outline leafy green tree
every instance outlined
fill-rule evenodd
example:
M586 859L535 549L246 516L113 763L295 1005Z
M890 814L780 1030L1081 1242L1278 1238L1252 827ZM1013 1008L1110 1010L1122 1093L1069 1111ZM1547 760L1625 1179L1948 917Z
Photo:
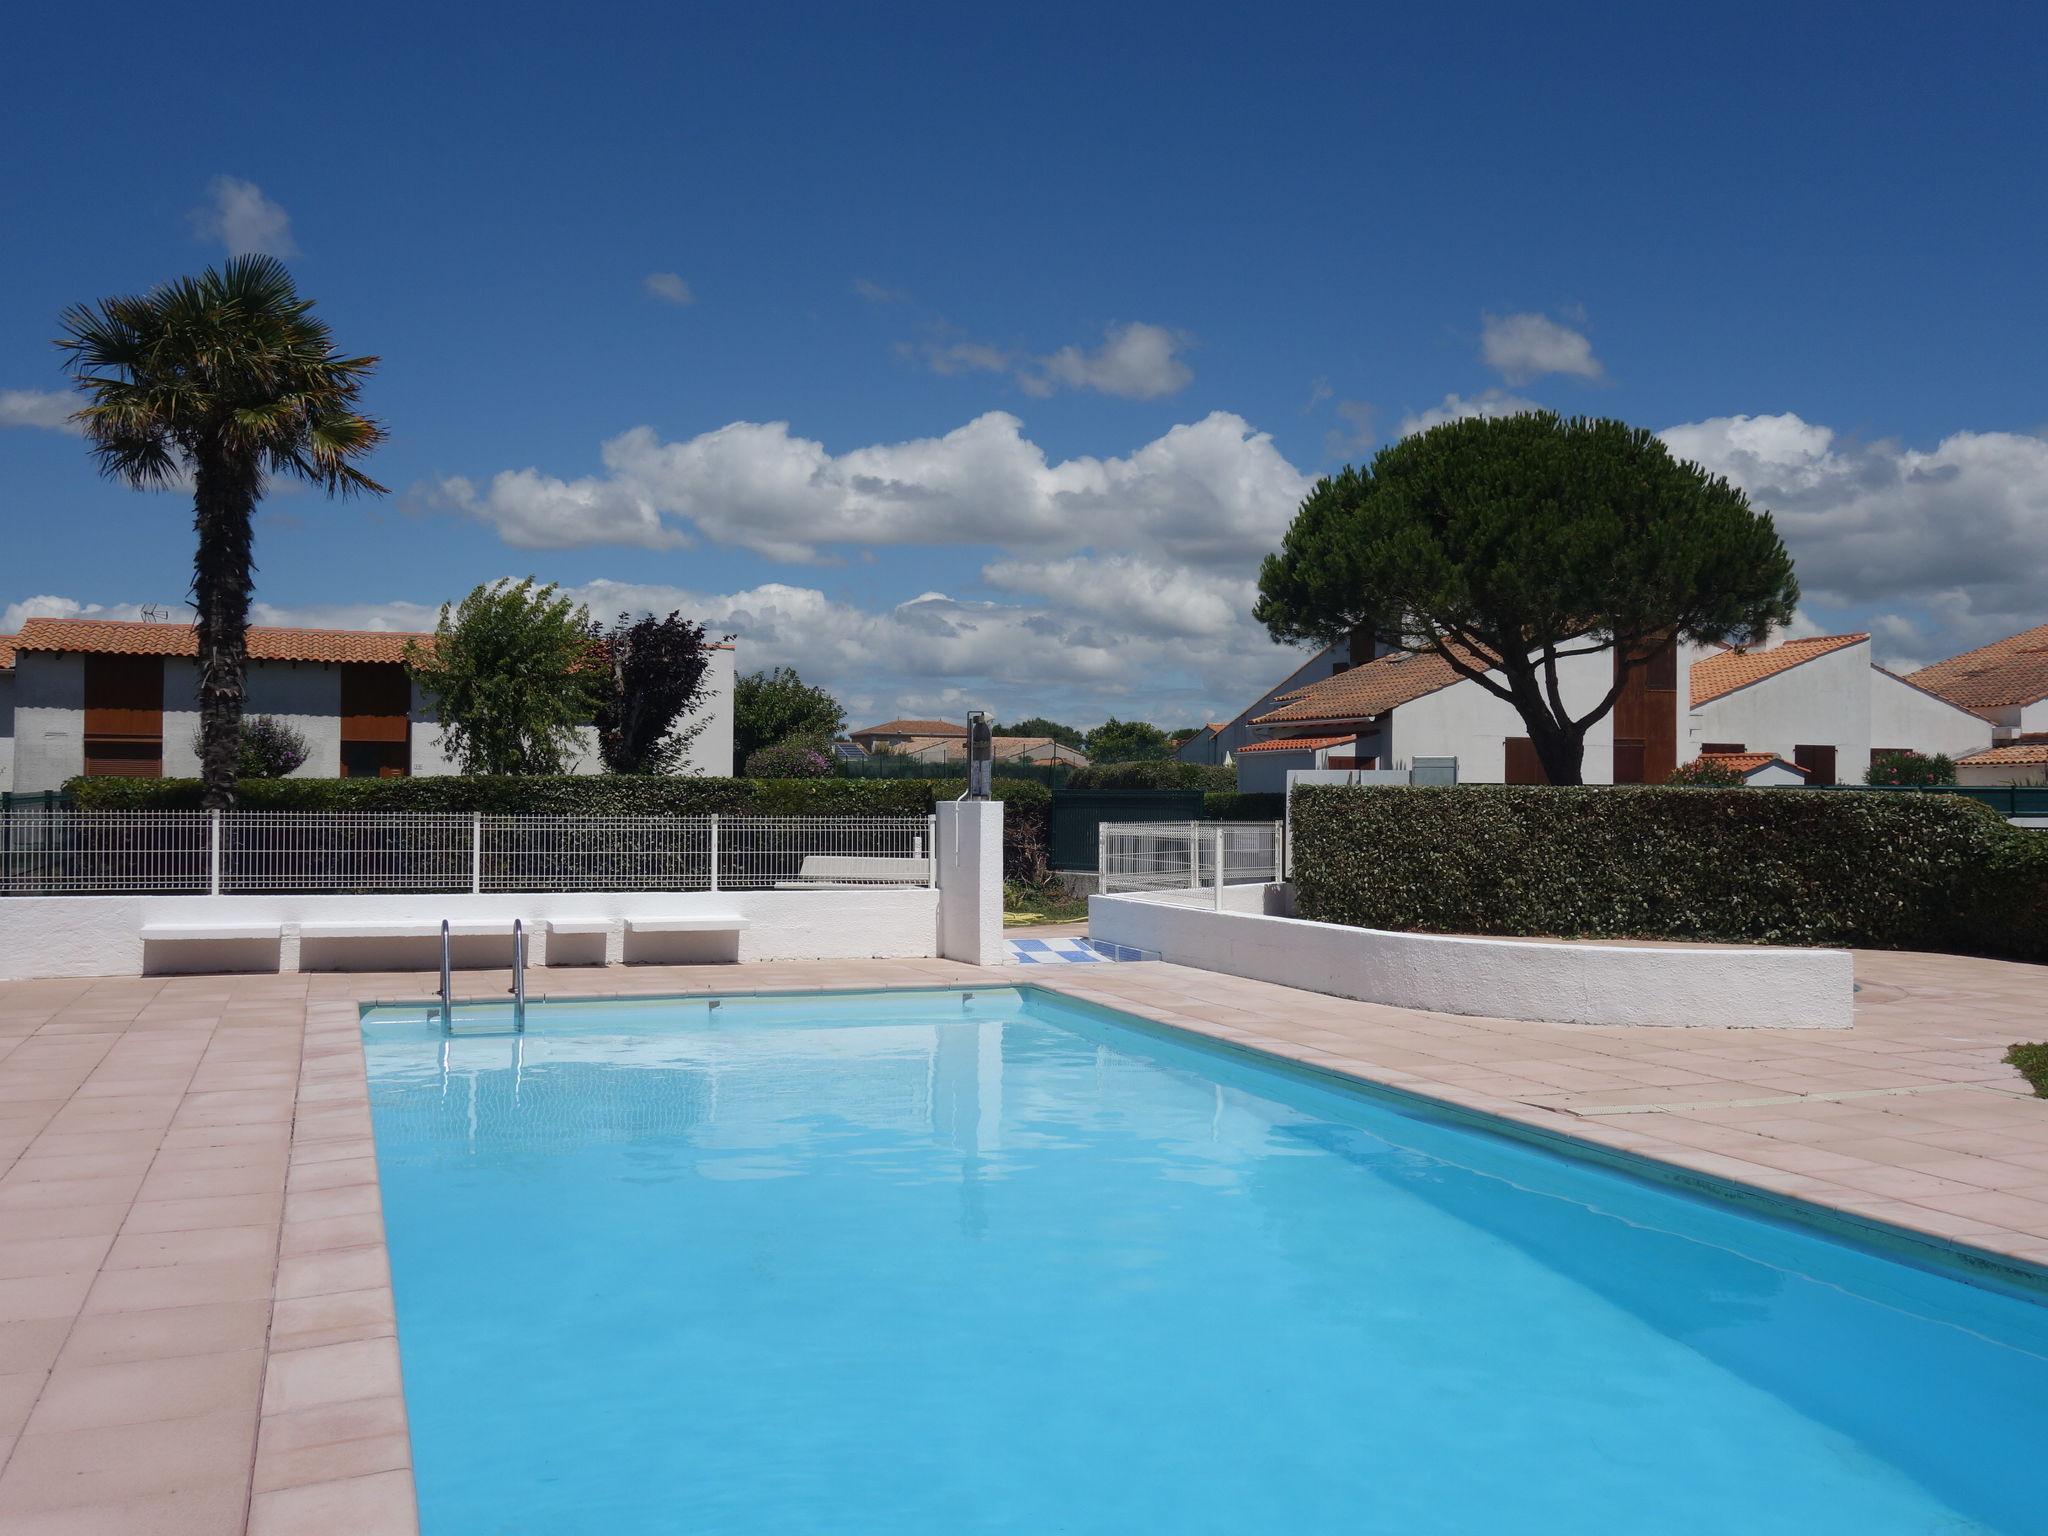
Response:
M742 772L747 759L760 749L793 740L808 742L824 741L839 735L845 726L845 712L837 700L823 688L805 684L793 668L780 666L743 676L736 682L734 704L735 772Z
M1169 755L1168 739L1162 730L1145 722L1120 720L1112 716L1085 737L1085 750L1092 763L1101 764L1162 759Z
M1536 414L1451 422L1383 448L1365 471L1351 468L1315 484L1277 551L1262 564L1255 615L1278 641L1329 644L1362 629L1399 650L1433 655L1518 711L1550 784L1579 784L1586 731L1613 708L1629 673L1679 643L1751 643L1790 619L1799 593L1791 561L1768 512L1753 510L1741 490L1696 465L1675 459L1655 435L1617 421ZM1567 709L1557 677L1561 659L1618 649L1624 659L1609 690L1582 714Z
M474 588L458 606L443 605L431 646L410 646L406 660L416 680L434 701L445 748L466 774L547 775L566 773L579 753L581 728L589 724L603 698L607 673L593 645L588 611L558 593L556 585L538 586L529 578L516 582L506 579Z
M594 718L601 758L610 772L629 774L674 772L690 742L704 727L705 721L680 724L701 699L712 645L703 626L672 611L664 620L646 614L637 620L623 612L612 625L593 624L589 633L595 654L602 659L604 676Z
M60 322L74 382L91 401L75 415L103 475L140 488L163 488L191 480L197 539L192 587L198 650L201 763L206 808L230 806L241 761L248 613L253 584L253 513L270 476L285 475L312 483L332 495L385 490L354 466L384 439L384 428L356 409L360 391L377 358L343 357L280 261L251 254L144 294L67 308Z
M1911 750L1880 752L1874 756L1864 776L1865 784L1875 786L1890 785L1935 786L1954 785L1958 779L1954 760L1944 754L1924 754Z
M1031 717L1011 724L995 726L994 734L1005 736L1047 737L1059 744L1081 751L1087 734L1078 728L1066 725L1041 717Z

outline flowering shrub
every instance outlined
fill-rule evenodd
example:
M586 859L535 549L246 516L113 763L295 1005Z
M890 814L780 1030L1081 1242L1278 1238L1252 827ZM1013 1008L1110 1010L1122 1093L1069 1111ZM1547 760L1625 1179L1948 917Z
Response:
M1956 768L1952 759L1942 754L1926 754L1908 750L1877 753L1863 777L1866 785L1937 786L1956 784Z
M1745 782L1741 775L1725 764L1702 757L1679 766L1664 781L1666 785L1717 788L1740 788Z
M802 741L786 741L758 749L748 756L745 763L745 776L760 779L793 779L830 777L833 772L832 758L821 745Z

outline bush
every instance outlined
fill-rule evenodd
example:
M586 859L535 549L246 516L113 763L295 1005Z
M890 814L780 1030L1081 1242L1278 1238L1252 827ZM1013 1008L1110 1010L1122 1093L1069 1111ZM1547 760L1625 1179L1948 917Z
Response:
M244 716L240 724L240 756L237 773L240 779L284 777L303 765L311 752L305 737L288 723L271 716ZM203 756L203 735L195 730L193 738L194 757Z
M1662 939L1923 949L2048 961L2048 836L2011 826L1987 807L1958 797L1776 790L1713 792L1659 788L1563 788L1492 786L1355 788L1309 785L1294 794L1293 849L1297 912L1304 918L1382 928L1498 935Z
M1728 765L1702 757L1676 767L1664 782L1667 786L1729 789L1746 787L1741 774Z
M1089 765L1076 771L1066 787L1079 790L1178 790L1233 791L1237 788L1236 770L1230 766L1186 763L1169 760L1152 760Z
M1957 778L1955 762L1944 754L1925 754L1907 750L1878 753L1865 772L1864 784L1874 786L1939 786L1956 784Z
M1206 819L1218 821L1282 821L1286 814L1286 795L1281 792L1244 792L1233 790L1214 790L1204 794L1204 815Z
M833 776L833 761L831 755L822 744L792 740L757 749L746 757L744 768L747 778L766 779L813 779Z
M443 812L499 814L630 815L772 814L878 816L928 814L947 786L930 780L754 779L665 776L448 776L397 778L251 780L238 786L237 803L243 809L304 811ZM198 809L201 803L201 781L194 779L74 778L63 790L83 810Z

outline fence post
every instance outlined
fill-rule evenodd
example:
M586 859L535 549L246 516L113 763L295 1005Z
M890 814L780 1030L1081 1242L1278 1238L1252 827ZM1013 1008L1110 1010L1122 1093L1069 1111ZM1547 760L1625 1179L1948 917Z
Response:
M481 860L482 856L481 813L472 813L472 849L470 890L473 895L481 892Z
M221 895L222 877L222 812L216 808L209 811L209 894L216 896Z
M928 888L936 889L939 883L938 868L937 825L937 816L935 812L927 815L926 822L926 837L925 846L928 864Z
M1097 820L1097 891L1108 895L1110 888L1107 852L1108 838L1105 822Z
M1273 879L1276 884L1285 880L1285 859L1286 823L1284 819L1273 822L1274 836L1274 852Z
M1188 846L1190 863L1188 878L1188 888L1192 890L1200 888L1199 867L1200 858L1199 839L1199 827L1197 822L1191 820L1187 825Z
M1225 846L1226 830L1220 823L1215 830L1214 847L1214 909L1221 912L1224 908L1225 860Z
M709 879L709 889L714 893L719 890L719 817L714 812L709 819L708 843L710 864Z

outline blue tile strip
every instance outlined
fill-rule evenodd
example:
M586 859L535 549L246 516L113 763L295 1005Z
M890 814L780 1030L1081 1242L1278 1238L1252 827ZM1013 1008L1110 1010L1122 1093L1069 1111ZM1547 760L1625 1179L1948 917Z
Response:
M1095 963L1157 959L1157 955L1131 947L1082 938L1008 939L1006 944L1009 962L1019 964L1064 964Z

